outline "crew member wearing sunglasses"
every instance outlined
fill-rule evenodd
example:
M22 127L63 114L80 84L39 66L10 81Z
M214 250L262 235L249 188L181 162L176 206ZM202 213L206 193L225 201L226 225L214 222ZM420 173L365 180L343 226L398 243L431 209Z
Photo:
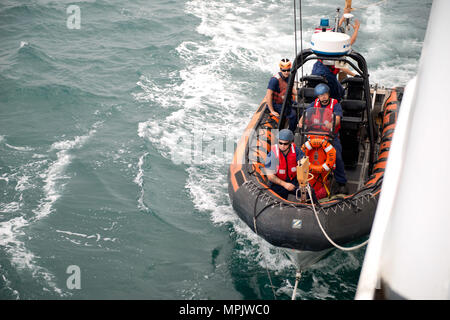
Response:
M278 117L281 112L282 106L284 100L288 85L287 81L289 77L292 64L290 60L284 57L279 63L280 71L270 79L266 93L265 100L268 106L270 113ZM294 132L296 128L297 122L297 118L295 110L290 107L285 111L286 116L289 121L289 129ZM295 97L296 94L296 90L297 89L293 88L293 93Z
M305 154L293 143L294 135L290 129L284 129L279 132L278 140L278 144L273 145L271 150L266 158L265 167L265 173L268 179L271 183L270 188L284 199L287 199L289 194L295 194L298 188L297 171L297 163Z

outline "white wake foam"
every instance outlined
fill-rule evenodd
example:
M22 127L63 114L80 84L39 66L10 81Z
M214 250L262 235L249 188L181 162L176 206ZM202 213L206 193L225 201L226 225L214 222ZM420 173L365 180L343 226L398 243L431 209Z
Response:
M52 144L50 151L57 150L57 159L51 164L46 172L42 176L45 183L43 189L45 195L37 209L34 210L35 215L34 220L38 220L46 216L52 212L53 205L60 197L62 193L64 185L64 181L70 178L65 175L65 168L71 163L72 157L70 151L81 147L97 130L93 129L86 135L76 137L72 140L65 140L56 142Z
M140 192L138 200L138 205L139 209L146 211L148 211L149 210L147 206L144 201L145 190L144 189L144 169L143 171L144 160L148 153L144 153L139 159L138 164L138 173L133 181L139 186Z
M31 174L26 176L24 173L32 170L41 170L44 165L50 163L43 172L33 172L33 175L41 178L43 182L43 196L36 209L33 210L34 215L30 217L23 215L9 219L0 223L0 246L4 247L11 257L11 263L20 270L26 269L31 270L34 277L45 280L48 285L59 295L66 295L56 284L55 277L46 269L36 264L36 257L26 246L23 239L26 239L25 228L49 215L53 210L53 205L61 196L64 188L65 182L68 178L65 173L67 166L71 163L72 157L71 151L84 145L87 140L96 132L95 128L100 124L96 123L91 131L87 135L75 137L73 140L65 140L54 143L50 148L49 153L56 151L56 160L52 161L48 159L35 161L20 167L17 172L7 176L2 176L2 180L9 182L10 179L16 182L15 190L21 194L18 201L1 205L1 211L10 214L18 211L23 203L22 195L25 190L36 187L29 182ZM14 149L20 151L29 151L16 148Z
M12 149L20 151L30 151L34 150L33 148L25 146L24 147L14 146L7 143L5 143L6 146Z
M99 247L102 247L102 245L98 243L103 242L117 242L118 240L117 238L105 237L98 233L90 235L63 230L56 230L56 232L64 235L63 237L67 240L75 244L84 246L91 247L95 245Z

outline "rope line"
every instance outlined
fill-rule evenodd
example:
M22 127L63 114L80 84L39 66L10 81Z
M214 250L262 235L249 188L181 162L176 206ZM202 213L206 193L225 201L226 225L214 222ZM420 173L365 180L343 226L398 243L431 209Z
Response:
M337 248L343 251L352 251L360 248L364 246L368 243L369 239L368 239L364 242L358 245L351 247L343 247L335 243L328 235L322 226L316 210L315 207L314 203L312 203L312 207L317 221L320 228L323 234L330 243ZM307 189L310 197L312 197L311 190L311 189L308 183Z

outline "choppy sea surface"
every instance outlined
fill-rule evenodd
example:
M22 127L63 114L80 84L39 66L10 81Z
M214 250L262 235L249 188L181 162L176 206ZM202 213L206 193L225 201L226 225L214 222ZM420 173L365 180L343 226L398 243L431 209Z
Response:
M232 210L227 191L227 171L234 145L263 97L270 77L277 69L277 61L282 57L294 58L294 17L292 0L224 0L50 1L45 0L23 1L3 0L0 8L0 299L274 299L267 271L274 285L277 299L290 299L293 291L295 269L286 256L253 234ZM371 82L388 87L405 85L416 72L432 1L355 1L355 15L362 23L354 48L367 58ZM297 294L297 299L353 299L365 252L363 248L350 253L334 251L303 275ZM322 17L334 18L335 8L344 2L302 0L304 47L308 46L309 36Z

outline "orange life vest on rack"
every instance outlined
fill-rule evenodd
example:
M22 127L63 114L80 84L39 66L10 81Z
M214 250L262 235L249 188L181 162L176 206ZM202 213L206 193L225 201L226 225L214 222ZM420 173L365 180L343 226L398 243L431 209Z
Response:
M273 94L273 102L277 104L282 104L284 100L285 94L287 90L287 81L283 79L279 73L278 73L272 77L276 78L278 80L280 91L279 93L274 91Z
M339 102L335 99L330 97L330 101L328 105L324 107L330 109L333 114L334 106ZM322 121L322 119L320 119L320 114L321 113L317 112L316 113L311 119L315 122L321 123ZM322 106L320 102L319 98L316 98L314 103L314 107L317 108L321 108ZM335 133L337 133L338 132L340 128L340 124L335 127Z
M297 175L297 156L295 151L296 147L294 143L291 143L291 149L287 156L280 156L281 151L280 150L278 144L273 145L271 149L272 152L275 156L278 161L277 170L276 176L282 180L286 182L287 176L291 180L295 179Z

